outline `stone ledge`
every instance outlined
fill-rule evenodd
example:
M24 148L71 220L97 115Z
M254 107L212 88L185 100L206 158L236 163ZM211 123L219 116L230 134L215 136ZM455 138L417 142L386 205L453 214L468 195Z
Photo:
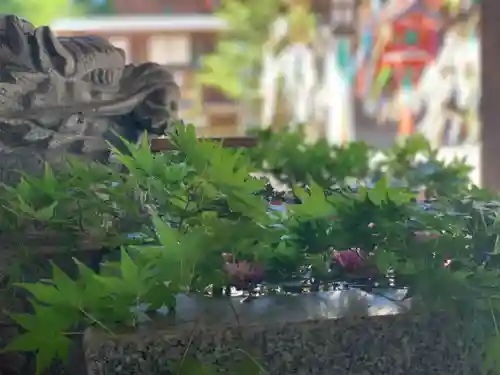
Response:
M171 366L181 360L186 352L204 364L212 366L221 374L238 374L242 372L237 363L242 363L249 353L272 375L365 375L372 374L395 375L467 375L479 373L477 356L470 346L462 337L459 325L444 314L421 314L414 312L381 316L359 316L363 307L366 315L366 304L351 317L349 309L344 310L324 305L319 309L326 296L310 295L283 297L276 306L270 303L276 301L275 297L267 297L267 307L258 310L250 304L240 304L239 312L248 311L241 316L238 323L220 315L220 321L202 316L233 308L228 303L216 300L205 305L212 305L201 314L200 306L190 315L201 319L194 321L178 312L176 321L158 320L134 332L130 331L122 332L112 337L94 329L87 331L84 340L85 354L89 375L137 374L158 375L174 375ZM361 307L357 301L346 305ZM337 319L342 311L347 317Z

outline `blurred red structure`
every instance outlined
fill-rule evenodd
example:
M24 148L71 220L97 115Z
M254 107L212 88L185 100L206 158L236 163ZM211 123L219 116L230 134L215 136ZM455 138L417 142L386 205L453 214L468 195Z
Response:
M438 36L439 22L435 19L427 15L422 11L417 12L412 12L399 19L394 20L392 24L392 38L388 40L383 49L378 66L377 72L385 68L393 69L394 73L393 85L397 88L401 87L405 83L404 80L409 80L412 84L416 84L425 66L433 60L437 54L439 46L438 41Z
M399 135L409 135L414 132L413 115L404 101L403 91L416 86L424 69L436 58L439 48L439 31L442 25L442 16L436 10L436 0L421 2L413 0L399 0L388 3L379 15L372 14L367 21L372 24L368 32L372 32L374 44L368 60L358 73L357 80L358 91L361 96L370 95L370 100L379 95L391 100L397 98L399 114ZM374 88L366 93L367 80L373 81ZM368 71L373 75L367 76Z

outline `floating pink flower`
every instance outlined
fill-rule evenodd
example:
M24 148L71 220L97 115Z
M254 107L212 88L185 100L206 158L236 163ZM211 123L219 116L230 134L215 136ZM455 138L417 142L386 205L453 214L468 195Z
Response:
M263 266L256 264L244 260L242 261L236 261L226 262L225 269L231 280L231 282L234 286L243 288L250 283L258 284L262 282L264 278L264 272L265 270Z
M425 202L427 198L426 195L426 190L424 189L420 189L417 196L417 202Z
M365 258L361 254L360 249L353 248L348 250L342 251L333 250L332 254L332 258L341 266L348 272L353 272L360 269L365 267L366 263Z

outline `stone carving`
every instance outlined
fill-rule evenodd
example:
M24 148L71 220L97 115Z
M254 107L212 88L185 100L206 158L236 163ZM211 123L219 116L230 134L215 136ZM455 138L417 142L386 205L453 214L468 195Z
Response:
M35 173L43 161L56 160L61 154L70 153L103 162L108 161L109 153L106 141L119 146L115 133L131 141L137 141L146 129L150 135L161 135L177 117L179 89L170 73L161 65L150 63L138 65L126 65L123 51L102 38L90 36L68 37L56 37L48 26L37 27L13 15L1 15L0 20L0 151L0 181L12 178L8 170L19 169Z

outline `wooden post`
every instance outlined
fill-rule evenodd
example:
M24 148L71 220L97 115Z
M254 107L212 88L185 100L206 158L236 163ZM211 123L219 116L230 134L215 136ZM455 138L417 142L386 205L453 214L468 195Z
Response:
M396 70L398 82L397 86L399 90L403 90L402 92L402 97L399 98L400 102L400 118L398 130L398 136L404 137L408 137L414 132L413 115L408 103L406 82L405 81L405 68L402 61L395 68ZM398 95L401 95L399 92Z
M401 117L399 125L399 129L398 133L400 136L407 137L413 134L414 130L413 117L413 115L406 102L403 106L401 113Z
M480 176L482 187L488 188L500 192L500 165L498 161L500 154L500 41L500 24L499 20L500 12L500 0L482 0L480 6L481 11L480 18L481 65L482 63L481 76L482 94L480 107L480 111L482 126L480 140Z

